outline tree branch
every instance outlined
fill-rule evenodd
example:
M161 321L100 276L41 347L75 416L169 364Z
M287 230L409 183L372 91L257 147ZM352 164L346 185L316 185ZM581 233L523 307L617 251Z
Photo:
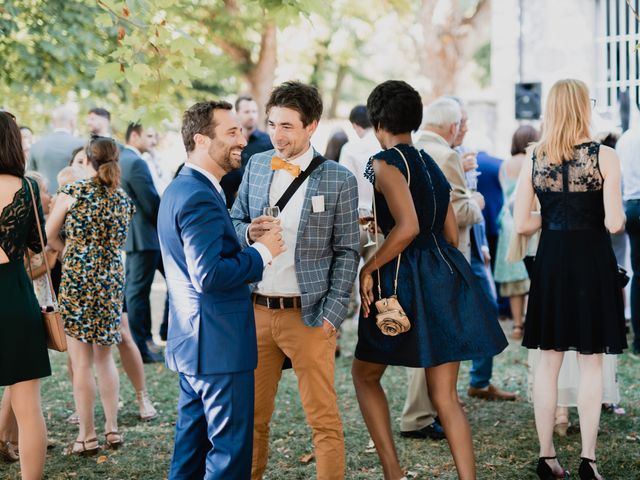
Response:
M251 60L251 52L247 49L240 46L236 45L221 37L212 34L212 41L234 60L237 63L241 64L245 64L251 66L253 62Z
M463 25L467 25L475 27L477 23L481 20L485 13L487 13L490 7L490 3L489 0L478 0L472 13L464 18L461 23Z

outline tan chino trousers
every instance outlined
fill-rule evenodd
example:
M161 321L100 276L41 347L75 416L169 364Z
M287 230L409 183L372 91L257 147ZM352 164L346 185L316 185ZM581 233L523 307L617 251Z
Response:
M255 400L252 480L260 480L267 466L269 443L269 425L275 405L275 398L285 356L289 357L298 381L300 397L307 421L312 430L318 480L344 480L345 459L344 436L337 401L337 396L334 383L336 336L328 338L322 327L309 327L303 323L300 309L271 309L258 305L254 305L258 347L258 365L255 371Z
M413 431L420 430L432 424L435 420L437 413L430 399L426 379L425 368L407 368L408 378L408 382L407 397L404 406L401 418L401 431Z

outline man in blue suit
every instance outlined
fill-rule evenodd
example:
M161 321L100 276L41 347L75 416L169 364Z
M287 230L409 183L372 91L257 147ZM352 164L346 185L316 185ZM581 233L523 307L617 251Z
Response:
M180 389L174 451L169 474L169 480L205 479L210 480L249 480L251 471L254 394L254 370L257 365L256 333L249 284L261 280L264 266L283 251L281 229L274 225L250 247L242 250L227 210L219 181L226 173L239 167L242 150L247 143L228 102L201 102L191 107L183 116L182 135L189 159L178 176L166 190L160 206L158 226L160 244L170 295L170 309L166 355L167 367L179 373Z
M155 188L151 174L146 162L140 156L151 148L150 140L141 124L130 123L126 132L126 145L122 147L119 161L121 169L121 186L134 203L136 210L131 223L125 246L126 258L126 273L125 296L130 328L135 342L145 363L161 362L163 357L148 347L153 344L151 332L151 307L149 298L155 273L161 265L157 229L157 221L160 198Z

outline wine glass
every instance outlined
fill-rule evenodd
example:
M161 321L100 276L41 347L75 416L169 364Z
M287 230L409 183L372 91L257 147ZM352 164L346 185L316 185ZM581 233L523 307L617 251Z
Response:
M263 215L265 216L269 216L275 218L279 216L280 212L280 208L277 206L265 206L263 209Z
M370 210L366 208L358 208L359 217L359 221L358 219L360 225L366 228L367 238L367 242L363 247L368 247L376 245L374 239L372 239L370 230L372 222L375 221Z
M482 175L481 174L478 170L474 169L465 173L466 181L468 189L472 192L476 192L477 191L478 183L478 176Z

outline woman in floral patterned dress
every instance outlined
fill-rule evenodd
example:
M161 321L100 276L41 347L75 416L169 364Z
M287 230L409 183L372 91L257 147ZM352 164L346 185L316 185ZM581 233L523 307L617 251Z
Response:
M123 300L124 272L121 254L134 208L132 202L118 185L120 180L119 151L114 140L102 137L94 137L86 148L91 177L62 187L46 227L49 244L56 250L64 247L58 236L63 227L66 235L66 245L59 299L61 313L64 320L69 350L74 372L73 381L75 403L80 418L79 433L69 452L75 454L94 454L100 449L94 422L94 408L96 387L93 372L95 365L105 418L105 442L108 447L116 448L122 444L122 437L118 430L117 416L119 392L119 378L110 347L121 342L119 327Z

